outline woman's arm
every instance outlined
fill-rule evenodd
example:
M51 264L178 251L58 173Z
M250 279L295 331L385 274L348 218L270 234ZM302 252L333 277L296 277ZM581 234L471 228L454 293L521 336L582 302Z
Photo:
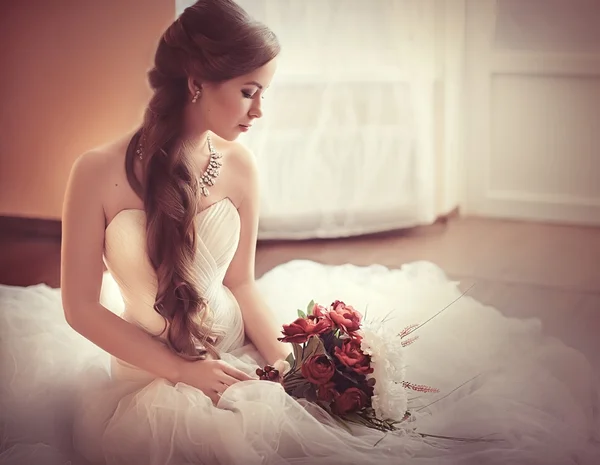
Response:
M236 155L240 177L240 184L243 188L243 198L238 208L241 221L241 228L240 239L237 250L225 276L224 284L229 288L239 303L242 312L246 334L254 344L267 363L272 364L279 360L285 360L292 350L290 345L277 340L281 335L280 330L271 311L260 294L255 283L255 261L259 215L259 183L257 169L253 154L243 146L239 145L239 151Z
M107 352L124 361L174 383L180 380L184 361L159 341L155 339L136 326L127 322L104 307L99 302L103 269L102 254L103 256L105 220L102 199L104 173L107 168L107 155L102 153L89 153L80 157L75 163L71 172L64 201L62 225L61 272L61 292L66 320L72 328Z

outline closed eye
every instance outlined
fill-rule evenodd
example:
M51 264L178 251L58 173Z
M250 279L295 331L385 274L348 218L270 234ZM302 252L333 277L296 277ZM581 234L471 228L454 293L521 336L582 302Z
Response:
M251 93L246 91L242 91L242 96L243 94L244 98L253 99L256 94L257 93ZM265 98L264 94L262 94L260 98L263 99Z

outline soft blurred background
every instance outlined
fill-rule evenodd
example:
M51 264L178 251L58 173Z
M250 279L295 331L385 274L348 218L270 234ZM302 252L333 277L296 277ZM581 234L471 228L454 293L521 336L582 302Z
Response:
M478 298L512 316L541 318L547 331L594 357L600 353L600 186L600 1L588 0L239 0L240 4L274 30L283 44L280 68L265 100L265 118L241 139L256 152L262 175L262 212L257 261L257 276L288 260L303 258L330 264L381 264L396 268L409 261L424 259L437 263ZM190 1L162 0L25 0L0 4L0 283L23 286L41 283L59 287L61 205L71 164L79 154L116 138L138 125L150 93L145 80L159 35Z

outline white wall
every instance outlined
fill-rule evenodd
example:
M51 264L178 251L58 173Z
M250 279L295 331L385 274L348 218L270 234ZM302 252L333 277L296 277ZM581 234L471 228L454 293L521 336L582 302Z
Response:
M582 224L600 224L600 29L600 2L593 0L467 0L467 47L466 56L467 102L465 106L466 149L465 164L467 177L463 212L474 215Z

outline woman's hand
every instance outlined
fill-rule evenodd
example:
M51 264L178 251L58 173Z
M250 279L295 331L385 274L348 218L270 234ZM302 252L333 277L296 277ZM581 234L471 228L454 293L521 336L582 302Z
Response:
M181 369L179 381L183 383L199 389L212 400L214 404L217 404L221 396L227 388L241 381L253 380L252 377L222 360L207 359L203 360L183 363Z

